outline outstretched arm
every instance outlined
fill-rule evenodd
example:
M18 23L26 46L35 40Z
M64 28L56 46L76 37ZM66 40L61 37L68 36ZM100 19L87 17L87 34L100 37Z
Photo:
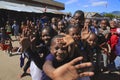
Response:
M48 76L54 80L77 80L78 78L86 76L91 76L95 74L92 72L87 71L89 72L79 72L77 71L81 69L82 70L84 68L92 66L92 64L88 62L87 63L83 63L75 65L76 63L81 61L83 58L81 57L77 57L79 58L76 58L68 63L65 64L55 69L52 65L52 63L48 61L49 62L47 63L44 64L43 68ZM50 64L48 67L48 63Z
M53 78L53 73L55 69L53 66L52 61L50 60L46 60L43 66L43 71L51 78Z

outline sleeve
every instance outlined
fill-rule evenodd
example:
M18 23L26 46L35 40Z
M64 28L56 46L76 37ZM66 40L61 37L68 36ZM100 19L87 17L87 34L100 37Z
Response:
M54 55L50 54L46 57L46 62L48 60L53 61L55 59Z
M14 25L12 25L12 28L14 28Z
M117 35L113 35L111 38L111 49L114 49L116 45L118 42L118 36Z

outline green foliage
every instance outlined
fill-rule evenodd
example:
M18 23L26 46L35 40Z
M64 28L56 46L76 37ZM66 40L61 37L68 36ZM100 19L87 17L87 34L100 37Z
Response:
M104 14L105 17L113 18L117 17L115 15L108 13L110 14Z
M113 18L120 18L120 16L118 15L116 15L109 13L105 14L104 13L104 17L108 17L112 19Z

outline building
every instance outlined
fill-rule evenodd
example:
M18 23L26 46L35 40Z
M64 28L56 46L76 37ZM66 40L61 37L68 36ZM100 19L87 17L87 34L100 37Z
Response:
M64 3L62 3L52 0L0 0L0 27L3 26L4 26L4 24L7 20L11 21L16 20L19 22L20 22L29 18L29 19L34 20L35 18L39 18L41 16L45 14L46 15L50 17L53 16L62 16L64 13L59 10L64 10L65 8L65 7Z
M93 18L98 17L102 17L99 13L93 12L85 12L85 18Z
M0 9L12 10L15 11L22 12L26 12L41 13L46 12L57 13L55 14L60 13L58 14L62 13L61 14L63 13L58 10L64 10L64 4L59 2L57 2L53 0L1 0L0 3Z

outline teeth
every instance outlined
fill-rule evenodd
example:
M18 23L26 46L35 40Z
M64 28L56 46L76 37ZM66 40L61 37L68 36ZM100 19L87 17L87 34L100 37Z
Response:
M65 54L59 54L59 53L56 55L62 58L64 58Z

